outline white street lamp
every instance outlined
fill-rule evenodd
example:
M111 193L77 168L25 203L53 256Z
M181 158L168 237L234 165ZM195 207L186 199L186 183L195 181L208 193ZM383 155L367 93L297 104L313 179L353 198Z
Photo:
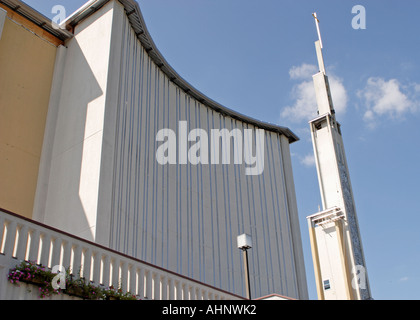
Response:
M244 265L245 279L246 285L247 299L251 299L250 285L249 274L248 257L247 250L251 248L252 248L252 239L250 235L246 234L242 234L238 236L237 237L237 242L238 248L242 250L243 254Z

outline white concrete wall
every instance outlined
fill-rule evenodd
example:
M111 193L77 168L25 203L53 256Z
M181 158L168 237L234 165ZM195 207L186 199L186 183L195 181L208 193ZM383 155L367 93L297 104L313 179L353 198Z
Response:
M320 265L321 269L322 281L329 280L331 288L327 290L324 290L324 295L326 300L347 300L347 292L345 279L345 275L343 272L343 266L340 259L341 255L335 223L330 223L323 226L319 226L315 229L320 259Z
M107 93L111 36L115 2L109 2L101 11L94 14L76 28L74 37L66 43L65 58L60 60L63 69L55 68L62 76L61 85L54 87L49 111L56 114L49 118L48 124L52 129L48 131L45 140L52 144L44 146L44 153L51 153L44 158L44 169L40 178L46 180L48 191L46 196L39 195L34 217L42 222L67 231L90 240L94 240L97 217L97 211L104 122L105 104Z

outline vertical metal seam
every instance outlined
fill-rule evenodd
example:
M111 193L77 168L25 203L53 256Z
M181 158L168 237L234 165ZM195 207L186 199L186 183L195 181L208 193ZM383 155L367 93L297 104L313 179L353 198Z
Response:
M279 239L278 231L280 233L280 238L281 240L282 236L281 223L280 217L281 213L279 201L279 197L277 185L277 177L276 168L274 160L274 153L272 139L270 139L271 153L271 161L269 166L270 174L271 186L273 183L271 177L274 177L274 182L275 194L274 196L274 191L272 186L272 194L273 208L274 212L273 212L275 224L275 230L279 230L276 232L276 240L278 244L277 249L277 254L279 266L280 270L279 269L280 281L280 289L283 294L284 291L284 285L282 279L282 274L283 274L281 266L283 262L283 271L285 271L284 262L284 256L283 243ZM277 212L275 207L274 199L276 199L277 207ZM273 167L273 173L271 173L271 164ZM281 252L283 256L283 260L280 257Z

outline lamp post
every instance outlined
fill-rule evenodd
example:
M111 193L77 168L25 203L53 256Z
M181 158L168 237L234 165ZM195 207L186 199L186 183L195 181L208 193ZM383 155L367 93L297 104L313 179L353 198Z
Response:
M247 299L251 299L250 283L249 276L248 256L247 251L248 249L252 248L252 239L250 235L246 234L242 234L237 237L237 242L238 248L242 250L243 253L244 267L245 278L246 288Z

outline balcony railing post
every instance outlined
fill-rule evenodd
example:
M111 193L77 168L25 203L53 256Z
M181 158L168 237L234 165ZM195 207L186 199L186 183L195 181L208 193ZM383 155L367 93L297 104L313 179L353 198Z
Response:
M64 268L68 269L68 268L72 267L70 266L71 258L71 252L72 248L71 247L71 243L67 240L66 242L65 240L62 246L63 246L63 256L62 261ZM69 270L72 272L74 272L74 270Z
M116 290L117 289L120 287L120 280L121 282L120 273L120 260L117 258L113 258L112 261L112 284Z
M181 299L186 300L190 300L190 298L188 290L189 289L188 287L188 283L184 283L182 284L182 288L181 290L183 298Z
M74 244L73 249L73 274L77 277L75 278L79 278L82 276L82 272L81 255L82 250L80 245L78 244Z
M48 267L49 257L50 252L51 236L48 234L43 233L41 237L42 239L41 254L39 263L44 266L47 267Z
M106 287L110 286L110 257L109 255L105 255L103 259L103 265L102 280L102 284Z
M144 268L140 268L139 270L138 268L138 276L137 281L138 293L137 293L140 299L144 299L145 297L145 275Z
M5 219L3 215L0 215L0 253L4 253L2 251L3 243L3 239L5 228L6 228L5 223Z
M194 286L190 286L189 284L185 287L187 287L186 293L187 291L188 300L195 300L195 290Z
M176 281L176 300L182 300L183 296L182 298L182 286L181 281Z
M121 288L124 293L127 292L128 284L128 265L126 261L122 260L121 262L120 260L121 275L120 273Z
M28 241L28 226L26 225L21 225L18 234L19 234L18 239L17 250L16 254L16 258L20 260L25 260L26 252Z
M152 271L150 270L145 270L145 287L146 289L145 298L150 299L152 299L153 298L152 293Z
M134 265L130 263L128 266L129 277L128 286L129 286L127 290L133 294L135 295L138 294L136 287L137 283L137 271L135 265Z
M171 278L169 278L168 281L168 299L170 300L174 300L175 298L175 289L174 280Z
M200 299L198 297L198 290L196 286L192 286L192 294L193 292L191 299L192 300L196 300Z
M160 273L153 273L153 287L154 285L153 294L153 299L158 300L162 299L161 298L161 278L159 274Z
M82 253L84 257L83 262L83 276L88 283L91 279L91 270L92 256L91 252L93 251L89 248L86 248Z
M10 221L7 225L7 232L5 242L4 251L4 255L7 257L12 257L14 249L16 236L17 226L17 225L15 221Z
M100 284L101 282L101 277L100 279L101 273L101 254L96 251L94 251L92 252L93 260L93 268L92 281L97 284Z
M51 266L53 267L60 264L61 249L62 239L58 237L57 236L54 240L53 238L52 244L53 246L52 251Z
M39 247L40 237L40 233L38 229L31 229L30 232L30 242L29 255L28 259L31 261L36 261L38 258Z
M167 300L168 298L168 281L167 276L163 276L161 279L161 299L163 300Z

